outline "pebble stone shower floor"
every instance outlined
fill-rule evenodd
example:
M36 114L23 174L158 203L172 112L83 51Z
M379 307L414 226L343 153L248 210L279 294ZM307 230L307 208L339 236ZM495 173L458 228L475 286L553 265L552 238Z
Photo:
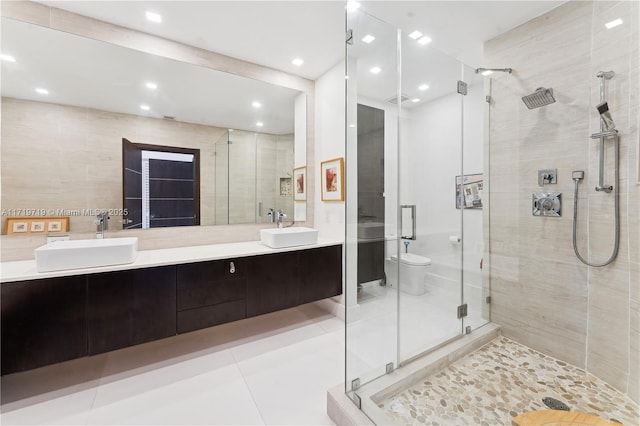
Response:
M406 425L479 425L483 426L512 425L512 418L527 411L548 409L541 400L546 397L552 397L566 403L574 411L595 415L605 419L614 419L628 426L640 425L640 411L638 405L603 381L581 369L541 353L501 336L420 383L388 399L379 402L378 406L399 423Z

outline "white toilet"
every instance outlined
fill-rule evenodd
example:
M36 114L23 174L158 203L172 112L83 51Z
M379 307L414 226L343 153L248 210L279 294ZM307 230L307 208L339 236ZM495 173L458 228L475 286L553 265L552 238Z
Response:
M426 257L410 253L402 253L400 257L400 290L409 294L418 296L426 293L425 277L428 266L431 265L431 259ZM385 260L385 269L387 285L393 287L398 287L398 272L397 268L398 262L398 255L393 255Z

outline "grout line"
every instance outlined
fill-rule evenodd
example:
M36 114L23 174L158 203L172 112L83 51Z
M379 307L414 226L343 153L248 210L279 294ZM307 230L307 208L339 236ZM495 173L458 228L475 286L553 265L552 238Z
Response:
M262 411L258 405L256 398L249 385L247 379L242 371L236 358L231 350L231 355L234 360L235 366L241 377L245 385L245 387L251 398L253 402L254 406L260 417L263 425L267 425L264 415Z

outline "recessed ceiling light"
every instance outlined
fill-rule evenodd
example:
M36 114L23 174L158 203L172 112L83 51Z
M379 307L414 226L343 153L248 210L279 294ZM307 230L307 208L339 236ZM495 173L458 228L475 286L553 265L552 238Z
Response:
M49 91L47 89L41 88L36 88L35 91L40 94L45 95L49 94Z
M489 70L486 70L482 72L481 75L486 76L493 74L493 71Z
M363 42L368 44L375 40L375 37L369 34L367 34L362 40Z
M257 121L256 126L261 127L265 124L262 122L258 122Z
M257 101L253 101L251 105L255 108L259 108L261 107L261 103Z
M304 62L305 61L299 58L296 58L292 60L292 64L296 66L301 66Z
M432 41L432 39L431 38L427 36L424 36L417 40L417 43L422 45L426 45Z
M371 74L372 73L375 74L379 74L381 72L381 68L376 66L370 69Z
M146 11L146 17L149 21L157 23L162 23L162 17L160 14L148 11Z
M235 130L233 129L228 129L229 132L233 132Z
M147 82L145 86L149 89L154 90L158 89L157 88L157 84L153 82Z
M16 62L16 60L13 56L6 54L1 54L0 57L3 61L12 62Z
M357 126L354 124L350 124L349 126L350 128L354 128Z
M424 91L428 89L429 89L429 85L425 84L423 84L418 87L418 88L420 91Z
M624 22L620 19L615 19L617 20L614 20L605 24L605 26L608 30L609 29L613 28L622 24Z
M149 111L150 110L150 106L146 105L140 105L140 109L145 111Z
M422 101L418 98L415 98L411 99L411 102L416 103Z
M349 12L353 12L357 10L360 6L360 3L356 1L350 0L347 2L346 9Z
M420 32L416 30L417 31L414 31L408 35L411 38L415 40L417 40L424 35Z

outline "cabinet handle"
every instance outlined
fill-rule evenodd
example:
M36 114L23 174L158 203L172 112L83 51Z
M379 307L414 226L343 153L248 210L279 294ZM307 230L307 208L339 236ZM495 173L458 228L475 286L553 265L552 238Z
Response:
M237 271L236 270L234 262L230 262L230 267L229 271L232 275L233 274Z

